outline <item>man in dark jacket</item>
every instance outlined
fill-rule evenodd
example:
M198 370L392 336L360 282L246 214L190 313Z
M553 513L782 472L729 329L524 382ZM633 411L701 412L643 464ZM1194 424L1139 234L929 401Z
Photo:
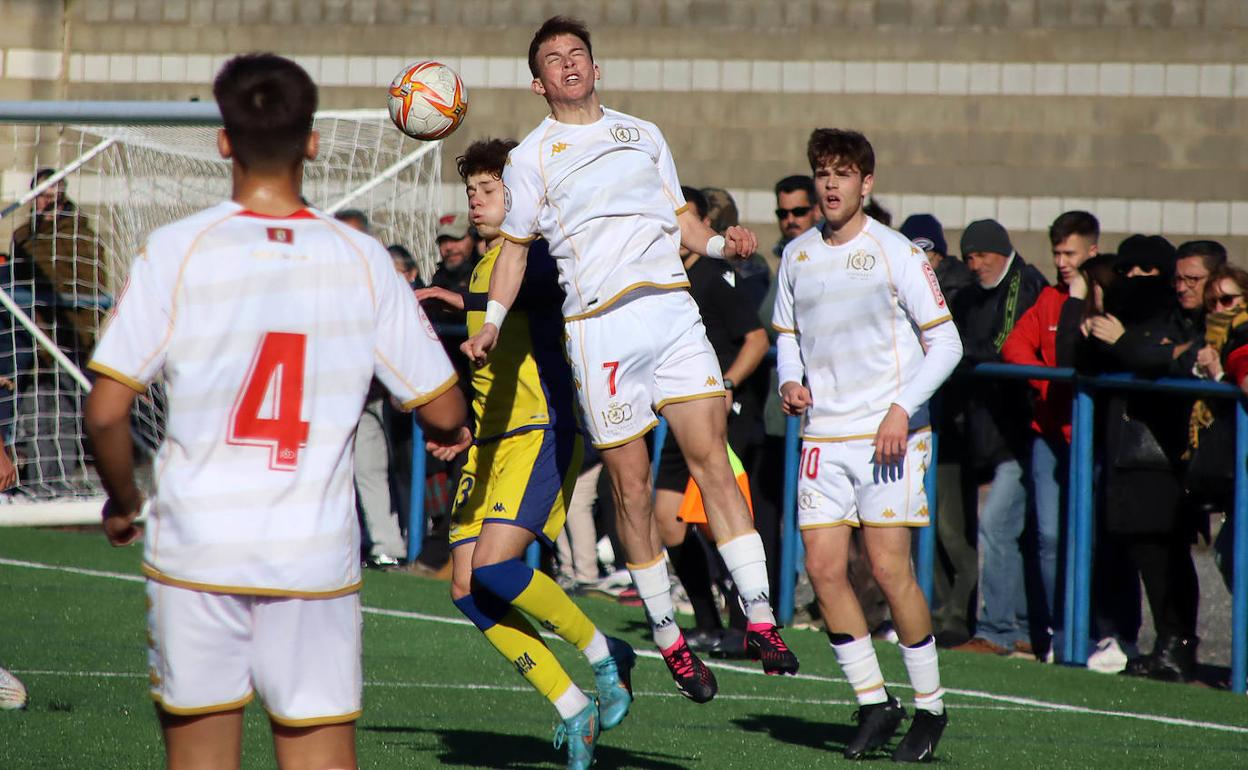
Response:
M994 654L1031 653L1022 551L1019 540L1026 520L1026 495L1023 470L1030 418L1025 383L977 378L970 383L966 407L966 437L965 474L978 483L989 483L978 513L978 535L984 554L980 577L981 606L977 617L975 637L960 649ZM1014 251L1005 227L992 219L972 222L963 233L960 250L976 281L959 293L951 305L964 345L964 366L1001 361L1000 349L1019 318L1035 301L1048 281Z
M966 505L971 496L964 495L963 469L966 380L949 379L940 389L932 402L933 421L940 443L937 464L937 533L938 557L935 562L933 623L938 647L954 647L970 640L974 618L972 603L978 578L978 558L973 507ZM941 291L952 308L959 292L975 283L975 277L962 260L949 254L943 227L937 218L930 214L913 214L902 223L900 231L925 253L936 274Z

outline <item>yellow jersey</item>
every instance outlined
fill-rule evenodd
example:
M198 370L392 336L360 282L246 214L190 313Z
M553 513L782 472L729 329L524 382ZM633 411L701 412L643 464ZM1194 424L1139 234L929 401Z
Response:
M486 364L473 372L472 382L474 397L472 405L476 421L476 442L483 442L534 429L576 430L574 407L573 377L564 350L564 324L561 310L564 294L558 283L557 266L540 238L530 246L523 283ZM466 302L468 335L475 335L483 326L491 275L502 245L489 250L475 267L471 277Z

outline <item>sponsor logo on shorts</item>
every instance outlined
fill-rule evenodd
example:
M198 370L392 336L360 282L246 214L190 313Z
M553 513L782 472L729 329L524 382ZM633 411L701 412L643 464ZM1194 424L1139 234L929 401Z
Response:
M800 492L799 496L798 505L800 510L814 510L818 505L819 494L808 490Z
M540 620L540 625L548 631L552 633L558 633L558 626L553 622L549 620Z
M602 417L605 423L609 425L619 425L631 420L633 416L631 404L620 404L617 402L611 402L606 409L601 412Z
M874 269L877 260L875 256L866 250L857 250L848 256L846 262L847 269L860 273L868 273Z
M708 376L704 386L711 387L719 384L717 379L713 376Z
M493 511L497 513L506 513L506 506L501 502L496 502L493 507Z
M882 518L887 519L891 519L896 518L897 514L894 510L890 508L886 508L881 514Z
M921 517L929 517L929 512L928 508L925 504L916 512L916 516Z

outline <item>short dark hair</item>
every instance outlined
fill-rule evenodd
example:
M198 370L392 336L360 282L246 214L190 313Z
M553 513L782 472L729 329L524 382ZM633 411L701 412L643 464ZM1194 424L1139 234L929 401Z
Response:
M501 178L509 153L519 143L510 139L485 138L472 143L465 149L464 154L457 157L456 166L462 181L466 183L469 176L480 173L488 173L497 178Z
M774 190L777 197L782 193L790 193L798 191L804 191L807 195L808 201L813 205L816 197L813 179L810 175L791 175L782 179L776 183Z
M583 42L591 60L593 59L592 45L588 28L581 20L566 16L556 15L547 19L536 32L530 44L528 55L528 62L531 75L536 79L539 74L537 56L540 45L549 40L561 35L572 35L579 38Z
M862 133L853 130L837 129L815 129L809 138L807 152L808 159L813 173L822 165L835 163L837 167L855 167L863 177L873 175L875 163L874 151L871 144Z
M891 226L892 220L892 214L872 196L863 207L863 212L867 215L886 226Z
M275 170L292 167L302 161L318 103L317 88L305 70L289 59L269 53L239 55L226 62L214 80L213 92L220 109L234 157L245 169Z
M417 267L416 261L408 249L402 245L396 243L387 247L387 250L393 259L400 261L405 270L411 270Z
M694 208L699 219L703 219L707 216L708 206L708 202L701 190L690 186L682 185L681 190L686 203Z
M729 192L722 188L708 187L701 190L707 201L707 216L711 229L718 233L724 233L728 228L739 224L739 213L735 201Z
M1049 238L1052 246L1056 246L1072 235L1078 235L1087 239L1094 244L1098 241L1100 232L1099 222L1095 216L1089 212L1081 210L1071 210L1063 213L1056 218L1049 229Z
M30 184L30 189L33 189L41 183L52 176L56 173L55 169L47 167L43 167L38 169L32 178Z
M1176 251L1176 261L1183 259L1197 256L1201 258L1205 268L1212 273L1216 269L1227 264L1228 260L1228 254L1226 249L1221 243L1211 240L1193 240L1181 244Z
M349 222L354 221L359 223L361 231L368 232L369 228L369 219L367 215L364 211L357 209L343 209L335 213L334 216L338 221Z

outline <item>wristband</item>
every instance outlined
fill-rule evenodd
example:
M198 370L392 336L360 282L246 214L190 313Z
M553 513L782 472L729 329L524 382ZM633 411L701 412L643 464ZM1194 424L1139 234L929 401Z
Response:
M500 329L508 310L503 304L495 300L489 300L486 307L484 323L491 324Z
M725 239L723 235L717 234L708 239L705 249L705 255L709 257L722 259L725 243Z

